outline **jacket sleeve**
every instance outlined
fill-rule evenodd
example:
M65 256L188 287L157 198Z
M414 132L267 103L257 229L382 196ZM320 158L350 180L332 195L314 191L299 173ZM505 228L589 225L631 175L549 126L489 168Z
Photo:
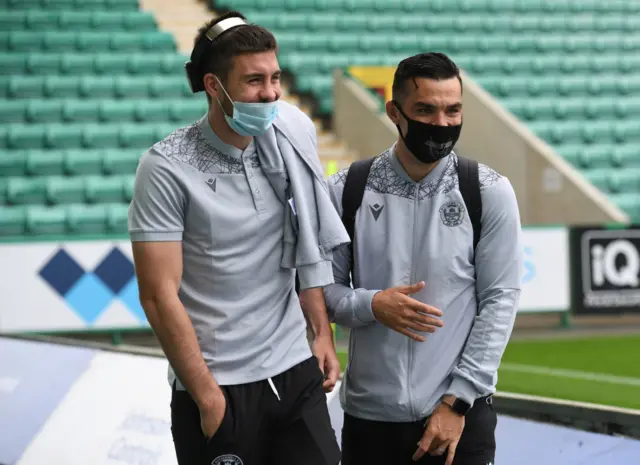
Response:
M460 359L452 374L452 381L446 393L460 398L472 404L476 398L494 393L497 382L497 371L513 327L517 310L521 288L521 276L523 265L523 246L519 211L514 190L506 177L500 177L498 182L482 190L483 211L481 220L482 230L476 253L476 286L479 312L475 320Z
M352 243L342 246L334 251L332 264L334 277L334 283L324 287L325 300L330 321L349 328L361 327L376 322L371 305L373 297L379 290L352 289L350 275L353 266L351 250ZM328 183L330 197L338 213L342 215L341 201L343 185L338 181L344 178L344 171L331 177Z

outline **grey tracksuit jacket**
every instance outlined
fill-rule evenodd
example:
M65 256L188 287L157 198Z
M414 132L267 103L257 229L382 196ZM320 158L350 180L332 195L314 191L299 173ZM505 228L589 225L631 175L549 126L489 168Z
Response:
M452 394L471 403L477 398L494 393L497 380L497 370L513 326L519 297L523 264L520 219L515 193L508 179L480 164L481 193L483 208L481 237L474 257L472 227L458 185L455 152L445 158L420 182L412 182L397 159L393 147L376 158L369 176L361 207L357 214L353 245L345 246L333 254L334 283L324 289L330 319L350 329L349 360L341 388L340 397L344 412L363 419L397 422L422 420L431 413L444 394ZM417 342L377 322L371 308L372 298L379 290L425 281L425 289L411 297L443 310L444 327L428 335L425 342ZM329 186L335 206L341 214L341 200L346 174L345 169L329 178ZM355 282L351 288L349 273L355 267ZM355 264L351 263L351 246L354 247Z

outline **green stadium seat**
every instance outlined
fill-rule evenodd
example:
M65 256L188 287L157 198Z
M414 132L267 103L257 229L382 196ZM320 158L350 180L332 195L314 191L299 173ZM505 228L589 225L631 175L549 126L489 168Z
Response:
M41 89L41 96L47 98L53 98L57 99L66 98L77 98L79 95L79 78L75 77L53 76L47 76L43 77L33 77L35 81L40 83L39 89ZM102 96L100 93L93 94L94 98Z
M131 120L142 122L152 122L156 121L161 122L165 122L170 120L169 112L170 104L170 100L161 99L156 100L139 101L135 107L136 108L131 107Z
M45 32L41 35L35 35L30 32L26 33L27 35L34 36L40 39L40 43L37 49L48 52L69 52L77 50L78 33L65 31L56 31L54 32Z
M95 122L99 121L99 100L82 100L72 99L63 101L61 113L63 121L71 123L90 122Z
M189 121L194 121L200 118L207 113L207 105L205 100L193 100L179 101L169 102L169 117L166 121L172 121L178 123Z
M610 148L608 152L611 156L611 166L618 168L630 168L628 167L640 168L640 147L636 144L629 144L631 145L615 146Z
M89 53L80 54L76 53L65 53L59 56L59 64L57 72L64 75L76 75L74 76L93 74L93 56Z
M140 102L123 100L106 100L101 102L100 102L96 112L97 120L108 123L114 123L126 121L134 121L134 113L136 109L140 104Z
M112 205L106 205L104 209L106 216L107 232L113 234L123 234L127 232L128 228L128 205L118 204L114 204Z
M115 203L126 202L125 193L125 182L129 176L123 175L120 176L112 176L106 177L98 176L94 176L86 178L86 187L85 194L88 203Z
M163 31L155 31L153 32L146 32L141 35L137 34L141 39L141 46L140 50L159 52L174 52L177 50L175 41L171 33Z
M23 101L17 100L16 101L8 100L0 103L0 123L22 123L25 118L25 110Z
M194 94L190 90L187 80L181 76L171 76L163 77L158 76L147 79L149 92L149 96L153 98L176 98L185 97L194 98Z
M116 98L128 99L145 98L149 95L149 85L146 79L142 78L132 77L115 77L114 94Z
M66 213L62 208L58 207L34 206L30 206L25 209L26 213L25 224L25 234L36 236L51 235L61 235L65 234L67 229L66 224Z
M82 134L82 140L81 147L88 149L97 149L117 146L120 129L118 125L96 124L88 124L81 128Z
M24 156L25 174L32 176L52 176L64 174L63 161L63 153L54 151L27 151L20 155Z
M46 201L45 178L40 177L34 178L12 177L6 179L6 200L9 205L19 205L42 204Z
M70 83L75 86L75 96L91 99L102 98L114 98L116 94L115 86L116 84L116 78L108 76L85 76L70 82Z
M22 236L25 231L25 225L26 215L24 207L4 207L0 206L0 236ZM0 191L0 200L2 195ZM0 184L2 181L0 178Z
M28 125L12 125L14 124L6 126L6 147L10 149L41 149L44 145L45 128L41 125L34 126Z
M103 165L102 168L104 174L109 175L128 174L135 173L139 159L142 154L142 150L105 150L102 154Z
M102 171L102 154L97 151L90 151L76 149L65 151L63 157L63 169L65 174L70 176L91 175L100 174Z
M85 203L85 186L87 179L83 177L50 177L46 179L46 199L48 204L53 205L80 203Z
M6 196L7 198L7 190L8 178L4 178L0 177L0 206L5 205L6 205L7 201ZM0 211L2 211L1 208Z
M146 148L151 146L159 140L156 136L156 127L153 125L134 125L122 126L120 129L119 142L121 148Z
M632 218L640 218L640 197L636 191L632 193L609 194L609 198L622 209L628 213Z
M77 125L73 125L51 124L46 127L45 136L45 143L44 148L53 149L65 149L81 147L83 134L82 133Z
M24 115L25 122L32 123L56 123L62 121L62 115L63 105L61 100L22 100L25 104Z
M0 180L6 177L15 176L22 176L25 172L25 158L23 153L14 151L10 152L5 152L0 154ZM3 194L0 194L0 198L3 198ZM0 203L1 204L3 203L0 199Z
M22 11L0 10L0 31L22 30L25 28L26 18L26 12Z
M80 235L95 234L102 234L106 232L107 226L107 211L103 205L69 205L66 209L66 225L68 234L76 234Z
M26 55L20 54L8 53L0 52L0 76L6 75L11 76L11 75L24 74L26 70Z

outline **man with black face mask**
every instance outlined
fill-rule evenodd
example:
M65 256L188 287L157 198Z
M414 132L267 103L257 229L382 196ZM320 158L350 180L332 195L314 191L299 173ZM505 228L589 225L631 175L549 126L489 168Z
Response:
M329 178L332 199L354 241L333 255L334 283L324 289L330 319L350 330L349 362L341 387L341 403L345 412L342 439L343 465L409 464L488 465L494 461L496 416L491 403L497 380L496 373L512 329L520 292L522 261L521 227L516 196L508 179L453 152L462 128L462 82L457 66L442 53L424 53L401 61L394 76L393 98L386 106L387 114L399 130L399 138L393 146L375 158L361 161Z

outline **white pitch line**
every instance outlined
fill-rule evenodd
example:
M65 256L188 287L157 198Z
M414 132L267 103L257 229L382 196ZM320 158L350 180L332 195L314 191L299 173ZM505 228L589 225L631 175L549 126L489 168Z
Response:
M600 382L613 384L633 386L640 386L640 378L625 377L600 373L587 372L578 370L551 368L524 364L504 363L500 365L500 369L508 371L536 374L547 376L558 377Z

